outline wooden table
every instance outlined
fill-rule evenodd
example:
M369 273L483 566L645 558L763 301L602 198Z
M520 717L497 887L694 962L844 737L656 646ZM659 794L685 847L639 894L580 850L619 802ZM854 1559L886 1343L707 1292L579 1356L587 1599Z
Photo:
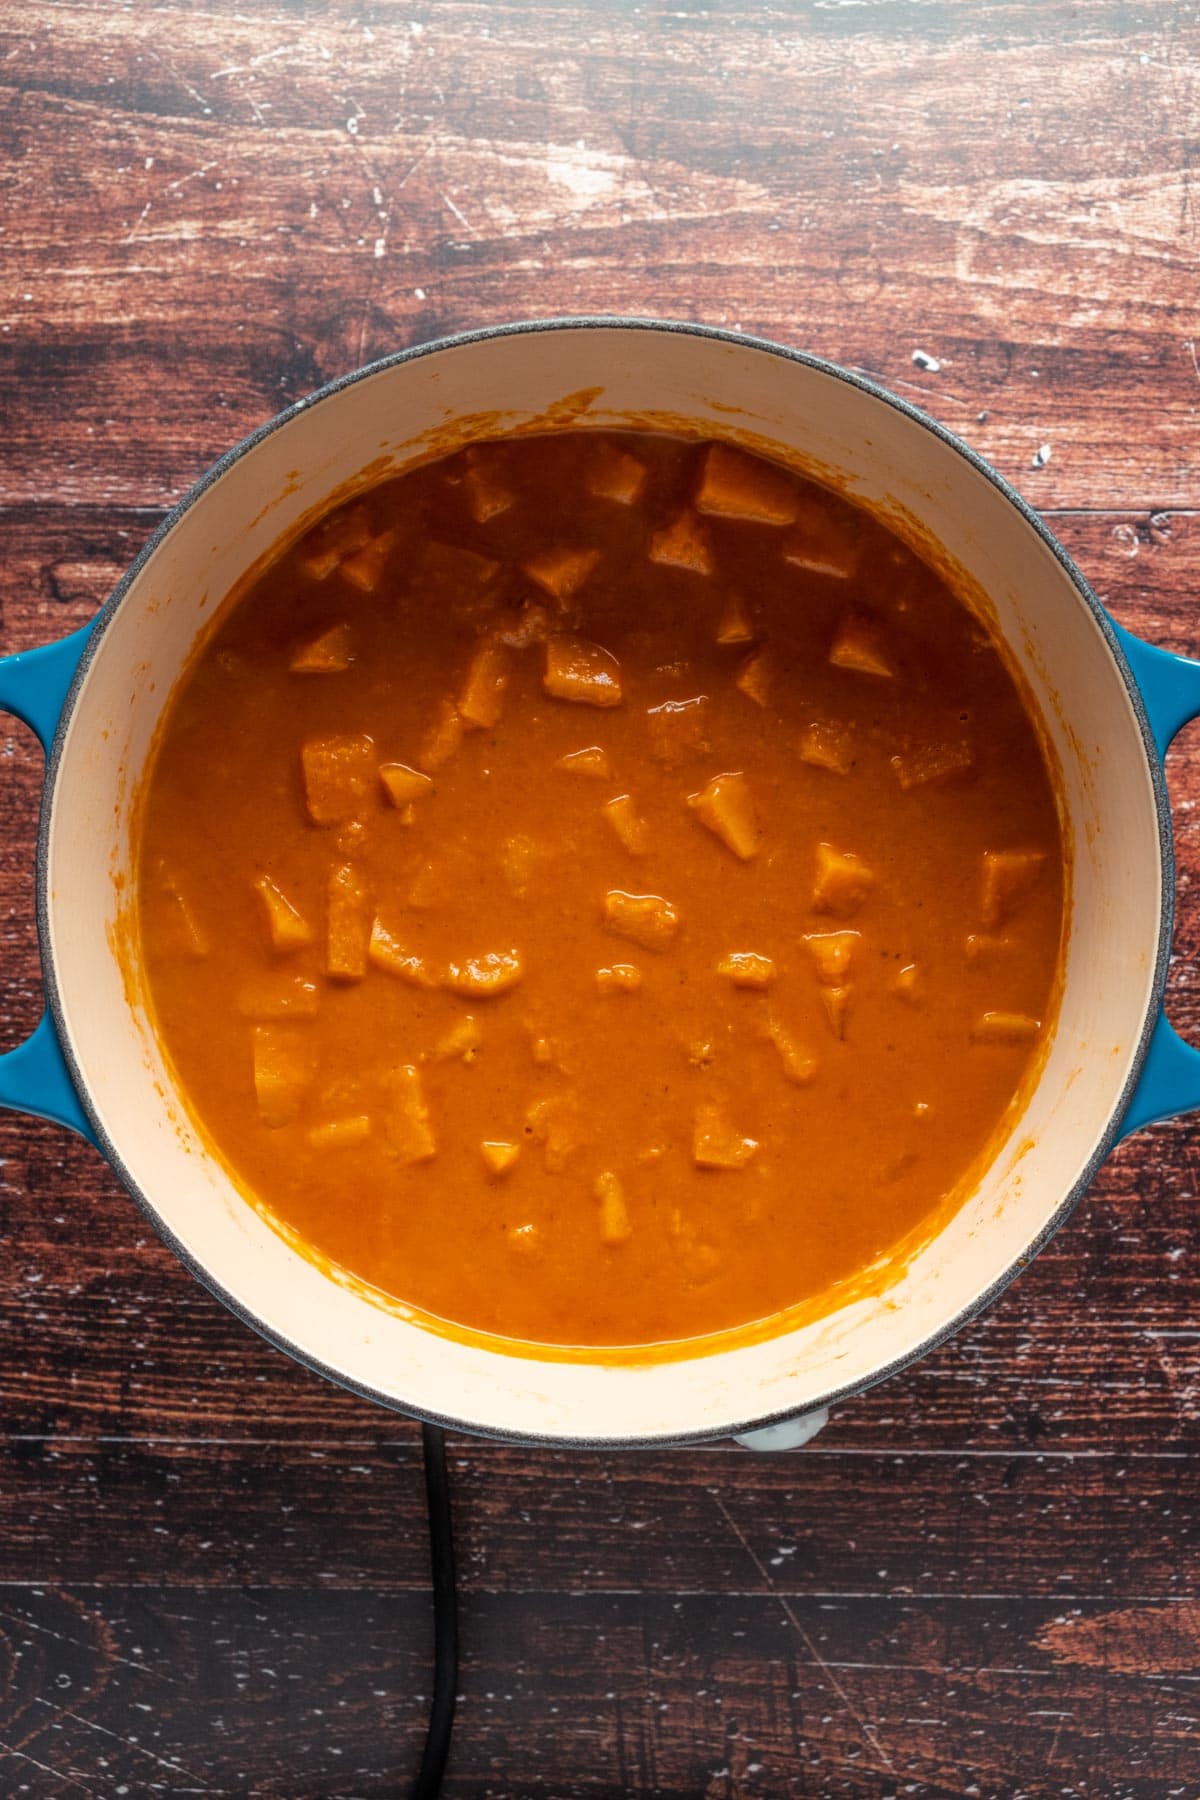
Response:
M396 347L483 322L573 310L653 313L743 326L866 370L964 435L1042 510L1119 618L1175 649L1200 649L1198 210L1200 24L1182 0L815 1L811 4L362 0L340 5L5 0L0 6L2 649L30 647L86 620L162 513L225 446L316 384ZM1196 1127L1147 1131L1114 1156L1067 1228L991 1312L906 1376L845 1407L812 1449L769 1459L733 1449L587 1457L452 1443L464 1588L462 1699L448 1794L466 1796L1160 1796L1200 1794L1200 1269ZM99 1157L62 1130L1 1118L0 1789L4 1794L362 1796L400 1791L418 1750L430 1678L426 1545L415 1429L296 1368L228 1317L158 1244ZM28 735L12 726L0 781L0 1040L15 1043L39 1012L30 876L39 773ZM1182 873L1173 1013L1197 1035L1200 737L1191 732L1171 757Z

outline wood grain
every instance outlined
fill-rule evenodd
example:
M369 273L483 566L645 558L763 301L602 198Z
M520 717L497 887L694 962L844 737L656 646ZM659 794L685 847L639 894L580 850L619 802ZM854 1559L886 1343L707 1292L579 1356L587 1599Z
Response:
M398 346L492 320L584 310L692 317L766 333L868 371L963 434L1040 508L1122 622L1175 649L1200 653L1199 239L1193 179L1200 146L1200 19L1183 0L1008 0L675 6L622 0L236 7L228 0L165 0L150 9L0 0L0 650L45 642L87 619L170 504L230 442L318 383ZM632 1796L1159 1796L1200 1792L1200 1269L1195 1258L1199 1141L1187 1123L1141 1133L1112 1158L1064 1231L989 1313L906 1374L843 1408L809 1451L767 1460L724 1446L651 1455L565 1455L454 1440L452 1452L464 1593L462 1703L447 1792L458 1800ZM137 1793L351 1797L400 1791L418 1752L429 1680L429 1619L418 1441L412 1427L321 1382L250 1335L180 1269L94 1152L56 1129L0 1115L0 1792L55 1796ZM0 1048L20 1040L39 1009L30 873L40 767L28 733L0 726ZM1200 731L1190 729L1170 758L1181 868L1172 1015L1200 1038Z

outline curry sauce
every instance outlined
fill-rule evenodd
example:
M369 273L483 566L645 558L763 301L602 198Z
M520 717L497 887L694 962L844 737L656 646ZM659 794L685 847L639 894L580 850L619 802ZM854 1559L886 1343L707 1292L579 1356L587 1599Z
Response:
M338 508L278 555L223 613L186 670L161 727L143 797L138 868L140 948L155 1025L191 1111L250 1199L353 1277L423 1312L476 1331L571 1345L650 1344L724 1331L780 1312L875 1264L960 1193L1019 1096L1053 1024L1064 923L1064 853L1053 785L1033 721L984 623L884 524L812 482L725 444L580 431L479 444L388 481Z

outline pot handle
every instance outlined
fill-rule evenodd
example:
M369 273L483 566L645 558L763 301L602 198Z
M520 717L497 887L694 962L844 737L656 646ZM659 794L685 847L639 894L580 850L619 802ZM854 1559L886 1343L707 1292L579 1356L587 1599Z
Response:
M96 1140L70 1076L50 1013L45 1010L37 1028L23 1044L0 1057L0 1107L35 1115L69 1127L94 1144ZM56 643L0 659L0 712L10 712L23 720L37 734L45 752L49 752L73 677L93 628L94 621Z
M1170 1024L1163 1009L1154 1027L1143 1068L1119 1128L1122 1138L1141 1127L1200 1108L1200 1051L1183 1040ZM1114 631L1142 695L1160 761L1164 762L1169 745L1182 727L1200 714L1200 663L1146 643L1114 623Z

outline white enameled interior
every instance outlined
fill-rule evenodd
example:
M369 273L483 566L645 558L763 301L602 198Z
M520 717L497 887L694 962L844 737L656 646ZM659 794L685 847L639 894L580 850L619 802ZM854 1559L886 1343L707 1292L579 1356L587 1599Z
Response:
M747 344L643 328L583 327L484 338L380 370L296 415L237 461L192 505L141 571L100 642L70 723L55 784L47 866L49 942L66 1033L98 1119L128 1174L185 1255L270 1334L342 1378L392 1400L485 1429L547 1438L649 1439L706 1432L814 1405L832 1392L868 1383L965 1314L1036 1241L1084 1170L1122 1093L1150 998L1159 927L1162 870L1153 791L1136 718L1102 633L1054 556L1001 493L952 448L887 404L828 374ZM1066 988L1058 1032L1037 1091L977 1193L887 1291L785 1336L714 1355L628 1367L510 1356L434 1334L336 1283L287 1245L235 1191L189 1126L144 1020L131 1011L114 947L115 871L129 872L131 801L156 723L197 634L238 575L320 500L383 455L402 465L425 440L464 419L468 430L496 430L538 419L581 390L597 390L584 423L620 423L654 414L683 416L717 433L747 431L835 477L854 495L915 515L985 592L1043 714L1062 769L1074 840L1073 908Z

